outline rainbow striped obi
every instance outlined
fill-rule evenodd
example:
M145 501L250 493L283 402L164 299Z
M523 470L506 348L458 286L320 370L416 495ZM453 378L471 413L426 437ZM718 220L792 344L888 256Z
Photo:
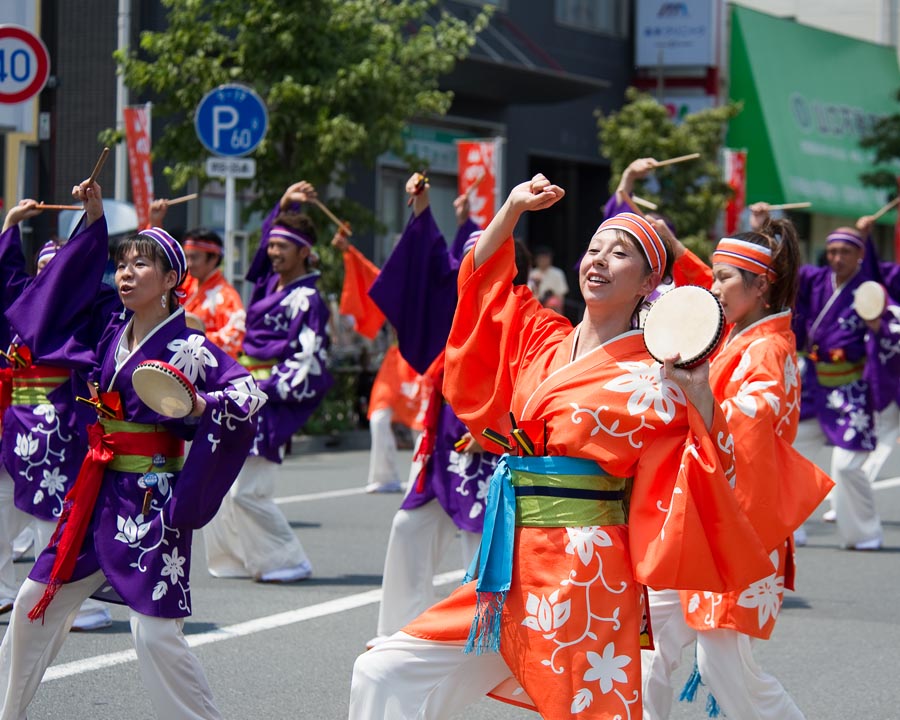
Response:
M463 581L468 582L476 577L477 607L465 652L499 651L500 619L506 595L511 585L516 527L558 527L612 525L625 523L627 518L627 501L630 479L610 477L596 462L587 459L555 456L513 456L505 454L499 460L493 476L487 497L481 546Z

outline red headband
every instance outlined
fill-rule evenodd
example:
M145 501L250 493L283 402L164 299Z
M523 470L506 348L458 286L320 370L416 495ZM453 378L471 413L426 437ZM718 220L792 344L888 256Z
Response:
M184 244L184 250L195 250L215 254L222 255L223 251L222 247L212 242L194 239L187 239Z
M771 266L772 252L769 248L753 243L733 238L721 238L712 256L713 263L724 263L750 272L757 275L765 274L770 282L774 282L778 278Z

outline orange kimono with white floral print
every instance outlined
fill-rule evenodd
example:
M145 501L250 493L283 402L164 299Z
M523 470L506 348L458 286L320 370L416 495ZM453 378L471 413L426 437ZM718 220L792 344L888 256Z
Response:
M245 330L246 313L240 296L234 287L227 282L221 270L216 269L201 285L194 278L189 278L185 288L187 296L183 304L185 311L199 317L204 323L206 337L233 358L237 358L242 346Z
M661 378L661 368L646 352L640 331L627 332L573 361L578 332L562 316L542 308L526 288L513 288L514 250L510 240L474 272L471 254L463 260L459 275L460 298L448 344L444 393L457 414L477 436L487 426L504 432L503 419L511 410L518 420L546 422L546 454L591 459L612 477L632 478L628 524L587 527L516 527L512 584L504 605L500 630L500 650L514 677L493 693L508 701L536 708L544 718L637 718L641 717L639 640L642 582L657 587L725 590L741 587L770 570L767 554L735 501L726 473L732 471L731 440L720 412L710 432L677 385ZM403 629L412 636L463 644L476 609L475 582L466 584Z
M761 639L770 637L783 601L784 588L794 590L794 551L792 533L816 509L833 485L831 479L792 447L799 421L800 403L800 381L790 310L769 316L733 336L729 334L710 362L710 383L715 399L720 403L733 436L736 473L735 495L770 555L772 565L768 573L738 591L723 594L710 591L681 593L687 624L698 630L726 627ZM708 288L712 285L711 270L690 251L675 264L676 283L682 278Z

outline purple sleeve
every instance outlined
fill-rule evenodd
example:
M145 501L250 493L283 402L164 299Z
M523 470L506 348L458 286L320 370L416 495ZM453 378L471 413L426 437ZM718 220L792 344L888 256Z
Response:
M21 246L21 238L18 225L14 225L0 235L0 282L2 282L0 301L3 310L7 309L23 291L30 280L25 267L25 260ZM0 349L6 350L12 339L12 334L8 323L3 319L0 323Z
M21 336L35 358L42 362L75 368L91 367L97 364L96 348L113 312L122 309L117 294L102 282L108 255L108 239L106 221L104 216L85 228L81 229L56 255L7 310L6 315L12 329Z
M171 502L166 506L172 527L198 529L208 523L216 513L225 495L233 483L252 446L257 424L257 413L266 401L266 397L244 369L210 343L204 343L205 347L217 357L218 365L214 368L207 365L205 382L199 392L208 404L201 418L183 468L173 489Z
M402 236L369 291L371 297L396 329L401 356L419 373L423 374L444 348L450 331L457 300L458 263L453 260L428 208L417 217L411 218Z
M450 251L452 256L458 263L462 260L463 248L468 237L474 232L482 230L482 228L469 217L463 224L458 227L454 241Z
M629 205L623 201L618 201L618 193L614 193L608 200L604 208L604 220L624 212L631 212L631 209Z

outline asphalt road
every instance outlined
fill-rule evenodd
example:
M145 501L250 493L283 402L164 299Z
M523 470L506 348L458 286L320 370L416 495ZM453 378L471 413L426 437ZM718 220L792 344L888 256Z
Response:
M282 469L276 495L316 567L313 579L289 586L260 585L249 581L212 579L206 572L201 534L195 538L192 578L194 613L184 628L207 673L219 707L226 718L326 719L346 717L352 662L375 631L383 559L391 518L400 496L363 494L368 458L366 450L300 454L287 460ZM798 591L788 596L772 640L756 644L757 660L784 683L809 720L900 720L900 516L900 478L879 480L877 496L885 525L886 549L864 553L838 550L835 528L815 519L808 524L810 544L799 550ZM133 658L126 610L113 605L113 627L92 633L72 634L46 676L29 711L29 719L141 720L154 718ZM502 720L537 717L533 713L485 699L465 713L467 720ZM694 704L676 703L672 719L704 718L705 690ZM454 553L442 564L442 589L449 592L458 576L458 555ZM686 678L691 658L687 652L678 680ZM31 563L18 563L17 572L24 578ZM8 616L0 617L0 631L5 631Z

